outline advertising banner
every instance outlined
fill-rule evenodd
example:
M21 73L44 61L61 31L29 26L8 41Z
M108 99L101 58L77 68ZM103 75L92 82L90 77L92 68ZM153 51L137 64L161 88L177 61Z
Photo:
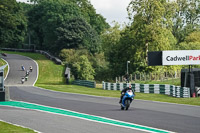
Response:
M173 51L162 51L162 65L200 65L200 50L175 50Z

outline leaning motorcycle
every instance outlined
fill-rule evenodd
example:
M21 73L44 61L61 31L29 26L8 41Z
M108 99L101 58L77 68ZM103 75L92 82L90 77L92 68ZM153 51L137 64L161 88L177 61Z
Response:
M127 90L122 99L121 108L121 110L125 110L124 109L128 110L128 108L129 108L131 103L133 100L135 95L134 94L132 90Z

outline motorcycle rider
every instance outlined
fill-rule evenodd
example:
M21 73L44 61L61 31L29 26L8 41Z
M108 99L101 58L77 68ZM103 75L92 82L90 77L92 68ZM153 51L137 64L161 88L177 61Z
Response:
M21 68L24 72L25 71L25 67L22 65L21 64Z
M32 72L32 68L33 69L31 65L30 67L30 72Z
M25 82L25 78L23 77L22 76L21 83L23 84Z
M29 76L29 70L26 71L26 76Z
M124 80L127 82L125 83L129 83L129 74L127 72L124 77Z
M28 81L28 75L25 76L25 81Z
M122 103L122 99L125 94L127 90L132 90L132 91L135 96L134 89L133 91L132 86L133 85L129 84L129 87L124 88L121 92L121 95L119 103L121 104Z

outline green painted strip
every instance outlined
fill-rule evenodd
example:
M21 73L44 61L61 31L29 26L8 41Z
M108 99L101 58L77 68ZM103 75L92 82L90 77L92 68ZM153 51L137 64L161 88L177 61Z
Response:
M170 131L161 130L149 127L141 126L143 125L138 125L130 123L119 121L107 118L100 117L86 114L75 112L67 110L56 108L44 106L30 103L15 101L8 101L4 102L0 102L0 105L7 106L16 107L20 108L36 110L40 111L54 113L69 116L80 118L93 121L109 124L115 125L117 126L121 126L129 128L132 128L149 132L158 133L170 133Z

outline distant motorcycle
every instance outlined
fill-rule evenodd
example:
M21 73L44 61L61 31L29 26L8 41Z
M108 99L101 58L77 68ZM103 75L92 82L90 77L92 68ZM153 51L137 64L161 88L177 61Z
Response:
M30 71L31 73L33 69L31 65L29 69L30 69Z
M22 71L25 71L25 67L22 65L21 67Z
M22 78L21 81L22 84L24 84L25 80L25 78Z
M8 56L4 53L1 53L1 55L6 57Z
M125 94L122 99L121 108L121 110L125 110L123 109L129 110L127 109L131 106L130 105L133 100L135 95L134 94L132 90L127 90Z

